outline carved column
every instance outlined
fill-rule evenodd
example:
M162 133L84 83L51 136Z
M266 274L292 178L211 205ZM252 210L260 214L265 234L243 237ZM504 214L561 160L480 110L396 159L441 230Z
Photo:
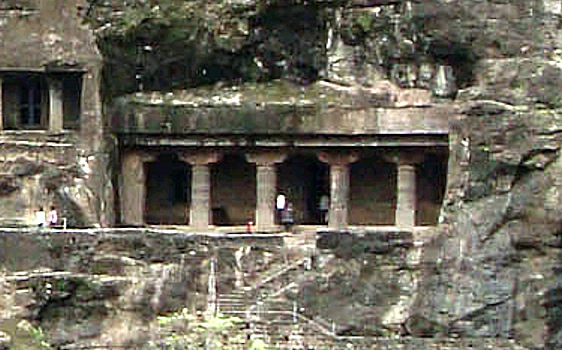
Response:
M192 167L191 171L192 175L191 182L191 195L190 218L190 225L196 229L207 230L210 223L210 202L211 198L210 183L210 164L218 161L220 156L217 152L207 151L194 151L192 152L183 152L178 156L184 161L190 163Z
M265 230L275 226L275 200L277 180L276 168L275 164L283 162L287 155L276 152L264 152L245 154L248 161L256 164L256 225L258 230Z
M54 132L59 132L63 130L63 84L61 80L53 78L48 78L49 102L49 131Z
M387 159L397 164L397 202L395 216L395 225L399 227L415 227L416 207L417 198L416 193L416 165L423 160L423 154L405 151L386 156Z
M348 216L350 181L350 163L357 161L359 157L356 153L335 153L321 152L318 156L321 161L329 164L330 180L330 208L328 218L328 227L335 229L342 229L348 226Z
M154 160L154 156L137 151L124 153L122 165L122 178L121 199L122 221L124 224L137 225L143 225L146 200L146 180L145 163Z

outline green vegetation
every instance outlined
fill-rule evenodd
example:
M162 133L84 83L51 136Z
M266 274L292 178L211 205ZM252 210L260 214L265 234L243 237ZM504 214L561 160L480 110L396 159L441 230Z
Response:
M12 349L17 350L49 350L55 348L51 345L49 337L39 325L35 325L25 320L21 320L18 322L15 318L2 324L2 329L7 330L8 334L12 334L13 343Z
M231 2L192 0L188 1L165 0L121 2L118 7L108 2L91 1L85 20L96 30L99 47L104 57L104 97L109 99L115 96L139 90L166 91L211 84L221 81L230 84L236 84L242 81L266 81L282 77L286 77L305 84L315 80L326 63L325 51L326 29L323 6L326 1L310 2L294 2L302 5L286 6L276 1L252 1L235 4Z
M45 334L40 326L32 326L29 328L29 332L36 344L38 344L41 348L42 349L50 349L52 348L48 340L48 338L46 334Z
M184 308L182 311L164 316L159 316L157 320L160 330L161 340L156 344L151 345L158 349L199 349L203 348L220 349L236 349L245 343L245 335L242 329L242 320L235 317L227 317L220 315L215 316L207 314L202 314L194 315Z

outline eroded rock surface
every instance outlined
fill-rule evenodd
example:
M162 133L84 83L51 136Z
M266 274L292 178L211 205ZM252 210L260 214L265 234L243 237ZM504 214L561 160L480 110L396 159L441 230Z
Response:
M558 1L442 0L420 1L297 1L75 1L55 2L15 0L0 3L0 57L2 66L88 65L91 73L85 77L83 127L67 144L64 138L2 137L0 188L0 217L26 218L33 214L19 212L37 204L44 191L86 224L112 223L114 142L106 133L101 115L100 79L105 102L130 93L141 92L143 96L168 96L167 91L193 88L201 94L210 89L223 90L246 83L259 85L282 78L305 93L321 83L344 91L335 102L348 101L347 91L364 91L377 98L360 101L372 106L416 107L434 106L450 112L448 188L439 226L421 247L386 242L367 245L351 241L319 258L316 272L307 272L304 262L287 275L296 284L286 290L284 301L304 302L305 312L336 320L341 334L402 335L457 338L470 343L474 339L491 339L531 349L562 347L560 294L562 173L560 87L562 80L561 9ZM44 267L54 271L71 271L71 276L28 272L36 287L16 295L26 302L15 302L9 288L2 300L25 306L24 313L50 331L56 344L66 344L92 338L104 344L129 339L132 330L150 331L142 317L175 310L182 305L206 305L208 255L191 265L181 258L190 256L189 244L167 252L172 241L153 245L148 238L131 238L130 244L93 237L72 242L71 236L18 238L5 245L0 257L7 274ZM242 244L230 251L220 284L232 293L244 278L235 251L244 248ZM62 311L96 322L77 324L62 317ZM256 279L261 267L248 264L243 270Z

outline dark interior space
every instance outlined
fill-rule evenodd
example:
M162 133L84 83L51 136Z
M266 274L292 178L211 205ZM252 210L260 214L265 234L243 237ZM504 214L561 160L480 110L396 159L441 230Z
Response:
M395 219L396 197L396 167L394 164L385 162L376 156L369 156L359 160L351 165L350 182L350 224L357 225L394 225Z
M447 167L447 158L446 154L436 153L426 153L424 159L423 163L418 165L417 172L416 186L417 198L416 225L423 226L436 225L437 223L446 187Z
M68 74L62 79L63 83L63 106L64 116L63 123L65 129L74 129L79 127L80 125L81 98L82 94L82 78L81 74Z
M176 156L172 154L163 154L154 162L147 163L146 204L145 221L149 224L189 224L189 214L191 187L191 167L187 164L178 160Z
M216 225L243 225L250 221L255 221L256 193L256 172L255 165L247 162L242 153L229 153L224 156L221 161L212 166L211 179L212 224Z
M310 224L317 225L324 224L319 208L319 202L322 195L329 195L329 175L328 166L317 159L315 155L299 154L290 157L278 167L278 193L284 194L293 207L293 215L295 224Z
M2 76L2 108L3 126L5 130L24 129L40 129L48 127L48 93L47 84L43 76L37 74L27 73L7 74Z

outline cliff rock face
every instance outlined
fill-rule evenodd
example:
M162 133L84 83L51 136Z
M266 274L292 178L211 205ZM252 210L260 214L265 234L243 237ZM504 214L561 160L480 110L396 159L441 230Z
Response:
M547 103L549 89L559 85L561 71L554 62L539 57L528 59L510 59L482 60L475 68L481 83L465 92L472 97L463 102L463 116L452 125L450 164L447 198L442 213L443 224L438 227L439 235L435 238L433 248L426 250L427 263L435 264L435 270L424 278L423 293L432 297L419 298L416 307L421 314L431 312L431 319L444 323L451 332L476 336L490 336L513 337L530 348L541 347L546 344L554 348L559 346L559 314L555 299L559 292L561 213L560 175L561 171L560 147L561 146L559 96ZM557 82L548 89L548 83L538 92L531 86L540 80ZM524 89L517 89L518 84L526 85Z
M83 226L112 222L112 192L109 174L111 142L104 133L100 93L100 79L102 58L96 44L95 33L83 22L81 10L86 8L87 2L78 0L50 2L30 0L26 1L0 1L0 69L4 75L33 72L44 77L66 71L86 72L80 76L81 87L75 93L78 97L78 122L76 126L53 132L36 133L32 130L9 130L5 124L0 136L0 151L2 155L0 162L0 208L0 216L4 224L32 223L34 212L40 207L56 206L62 215L68 219L70 225ZM3 106L3 119L10 118L9 106Z
M557 1L294 1L271 1L203 2L192 1L182 4L166 1L147 3L117 20L96 22L101 32L101 49L107 56L129 54L129 68L106 63L106 69L131 77L140 72L136 86L127 78L128 85L109 86L110 95L140 89L173 89L223 81L230 84L243 80L258 81L282 77L304 85L320 79L345 86L376 86L382 81L389 81L389 89L404 94L425 90L433 93L432 102L458 106L461 114L451 113L448 188L441 218L431 245L423 249L424 266L428 267L416 288L415 301L408 309L409 317L404 324L409 333L431 335L438 333L474 337L496 337L513 338L530 348L560 347L559 307L558 309L561 220L561 103L559 91L562 81L561 38L561 7ZM181 21L186 21L198 30L179 31ZM181 52L167 42L183 42ZM93 9L101 13L110 9L94 5ZM179 8L180 16L167 16ZM169 64L160 57L170 57Z
M562 348L561 268L562 258L562 103L560 92L562 84L562 11L559 0L430 0L426 1L370 0L251 0L221 1L139 0L127 1L0 1L0 66L86 63L91 69L85 80L83 127L72 143L80 146L57 155L73 182L87 181L88 186L53 186L81 198L101 198L99 203L77 204L91 221L111 221L111 182L105 169L111 167L112 142L102 143L101 99L110 105L116 97L136 91L166 91L214 85L218 87L283 79L305 88L319 81L344 88L387 90L389 99L450 108L450 141L447 189L438 226L422 237L386 237L384 245L342 240L324 247L317 263L318 273L303 274L287 299L296 301L312 314L333 319L343 326L340 334L392 335L473 339L505 339L526 348ZM1 165L0 196L18 202L22 188L51 188L43 167L58 163L37 149L16 162L20 144L14 145ZM81 303L105 299L103 292L78 299L65 294L65 288L77 290L79 283L65 286L46 310L37 299L30 309L63 322L52 306L61 301L82 309ZM72 173L72 165L95 171L86 181ZM146 266L136 272L142 275L163 273ZM235 279L222 281L230 292L236 284ZM97 258L111 265L112 256ZM59 343L73 340L60 336ZM137 254L125 249L127 257ZM176 306L158 311L174 311ZM153 289L143 295L154 295Z

